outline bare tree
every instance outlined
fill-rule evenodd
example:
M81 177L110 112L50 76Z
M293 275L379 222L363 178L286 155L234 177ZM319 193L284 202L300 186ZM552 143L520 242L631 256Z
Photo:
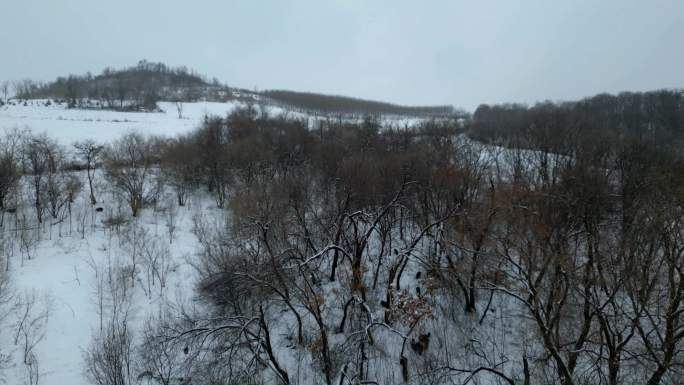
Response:
M170 337L164 333L173 327L169 314L163 314L162 317L149 319L146 323L143 332L143 342L139 348L139 354L141 361L141 372L138 376L139 379L145 379L152 380L162 385L170 385L177 381L182 383L188 371L186 367L184 350L186 346L181 346L179 340Z
M44 339L51 306L51 302L50 298L46 296L43 301L39 301L34 290L29 293L25 293L19 305L19 317L17 323L17 329L14 340L14 344L21 346L23 361L26 370L27 382L32 385L38 385L40 378L40 369L38 356L35 350L36 346Z
M127 294L128 277L127 273L122 271L122 267L109 258L104 269L98 269L103 285L99 289L107 302L107 307L103 307L106 313L102 315L103 325L99 331L95 332L90 344L86 349L84 353L85 368L88 379L93 383L99 385L130 385L136 383L135 352L133 344L133 338L129 325L131 302L130 298Z
M2 210L2 220L0 220L0 224L4 224L4 211L12 206L16 209L16 204L12 205L9 201L12 195L16 195L21 172L20 168L22 132L15 130L7 132L0 142L0 210Z
M66 208L71 201L73 197L75 185L69 186L69 175L64 171L63 166L66 156L62 147L53 142L44 147L44 156L47 164L44 190L45 194L45 200L48 212L53 219L62 219Z
M2 326L2 330L11 330L11 326L6 324L11 316L15 314L17 307L15 291L11 283L10 276L10 272L6 269L2 269L0 272L0 326ZM11 351L6 350L6 346L0 346L0 380L2 377L2 371L11 363ZM9 255L3 252L0 259L5 265L8 262L2 259L8 259Z
M0 91L3 93L4 97L4 101L7 102L8 100L8 95L10 86L10 82L7 80L4 81L0 83Z
M227 200L229 184L231 177L230 166L227 148L228 140L228 127L226 122L220 118L213 118L205 117L203 126L196 134L196 140L201 149L201 166L208 178L208 184L209 190L214 192L215 197L218 207L223 208Z
M20 304L19 318L17 324L17 329L14 340L14 345L20 345L22 350L23 363L28 366L32 365L35 360L35 347L43 340L50 312L51 302L49 297L45 297L43 301L39 301L34 290L29 293L25 293Z
M154 261L153 273L156 278L156 282L159 286L158 288L160 297L163 297L166 288L168 284L168 279L170 274L175 267L169 246L161 242L151 242L145 250L146 259L149 260ZM153 280L153 286L155 283L153 278Z
M188 138L183 137L167 141L163 144L161 154L161 164L165 182L173 188L179 206L184 206L189 193L193 190L199 179L200 166L199 161L201 155L191 141Z
M137 133L129 133L109 146L104 154L106 175L115 191L123 195L130 207L133 217L137 216L153 186L155 179L152 171L154 150L152 139L144 137Z
M100 159L100 155L105 147L92 140L86 140L73 143L77 154L85 165L87 174L90 194L90 200L93 205L97 203L94 190L93 183L95 173L95 169Z
M173 243L173 241L178 225L178 209L175 205L171 204L166 207L164 211L165 224L169 238L169 243Z
M91 254L86 262L94 274L94 278L92 290L93 301L96 308L96 312L99 318L99 329L102 333L104 330L104 322L106 303L105 299L106 295L105 291L107 286L107 280L111 275L106 271L105 267L98 264ZM108 257L107 262L112 261Z
M158 286L159 296L163 297L167 282L168 276L172 268L171 252L169 246L156 237L150 237L140 244L140 249L141 259L140 263L143 267L145 271L146 286L142 285L149 297L152 297L152 287Z
M184 108L183 101L181 100L177 100L175 103L178 115L178 119L183 119L183 106Z
M45 175L51 165L48 158L49 150L52 144L51 140L45 135L36 136L34 135L27 135L24 141L23 154L24 168L29 172L31 180L31 185L34 197L34 206L38 222L43 223L43 215L45 208L44 197Z
M40 228L33 226L33 222L28 219L23 209L20 213L17 214L17 224L19 235L19 246L22 257L22 266L25 257L29 260L31 260L33 251L34 251L40 241Z
M27 379L27 383L30 385L38 385L41 376L39 362L37 355L33 352L30 353L29 361L26 365Z
M65 175L64 187L67 203L67 210L69 218L69 232L71 235L72 229L72 207L75 201L76 197L80 192L82 190L83 186L81 179L76 175L72 174Z
M75 108L79 102L80 95L80 91L78 82L78 78L70 74L66 81L66 89L65 95L68 101L68 108Z
M128 317L125 313L113 318L108 322L103 331L96 335L85 352L85 363L88 378L96 385L130 385L135 384L134 352L132 338L128 325Z
M122 111L124 108L124 103L126 99L131 97L131 86L128 80L123 76L118 76L116 79L115 94L119 101L119 107Z
M151 241L151 236L146 228L135 221L132 221L125 229L122 239L122 247L128 258L126 269L129 271L130 277L129 277L131 285L134 286L139 271L139 265L143 262L144 250Z

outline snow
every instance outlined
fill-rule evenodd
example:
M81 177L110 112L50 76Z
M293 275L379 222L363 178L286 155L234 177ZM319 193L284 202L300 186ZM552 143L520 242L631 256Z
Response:
M162 102L158 105L164 112L123 112L95 109L84 110L78 109L67 109L66 104L58 105L54 103L49 106L45 106L45 101L33 100L27 104L7 105L0 107L0 129L29 128L33 131L39 133L45 132L50 136L58 139L62 144L69 145L77 140L92 139L102 142L109 142L131 131L138 131L144 134L174 136L188 132L197 127L205 115L217 115L224 116L237 107L240 103L215 103L211 102L183 103L183 119L179 119L175 103Z
M94 311L83 311L91 309L89 281L90 272L83 262L89 244L73 239L59 239L52 242L47 241L42 243L35 258L29 261L22 267L18 266L15 272L16 286L19 292L32 289L48 295L52 303L45 339L36 347L44 383L78 383L83 374L80 362L80 349L85 347L89 340L91 327L96 323L97 316ZM21 383L15 380L23 379L23 366L20 362L14 369L10 383Z
M215 116L224 116L239 106L245 106L242 102L233 101L225 103L211 102L196 102L183 104L182 114L183 118L179 119L175 103L169 102L157 103L163 112L124 112L96 109L68 109L65 102L59 105L53 102L47 107L46 100L30 100L25 103L17 102L0 107L0 130L29 128L36 133L46 133L50 136L56 138L64 145L70 145L76 140L92 139L102 142L110 142L131 131L136 131L151 135L163 135L171 137L189 132L198 126L206 115ZM325 120L325 116L309 116L303 113L288 111L280 107L255 105L259 109L263 108L271 117L286 114L291 117L308 119L310 125L316 120ZM425 119L398 116L386 116L382 118L384 124L391 124L399 127L414 126Z
M41 240L30 259L23 258L17 247L10 261L13 284L18 295L29 292L36 292L39 298L47 298L49 302L49 317L44 337L38 344L35 351L38 358L42 384L89 384L84 374L83 351L88 346L94 331L98 331L99 319L94 291L96 279L90 260L101 266L110 258L125 258L125 252L118 245L117 236L103 228L101 220L118 208L105 206L104 212L97 212L86 202L87 194L82 194L81 200L76 202L74 216L86 213L86 228L85 238L77 230L77 221L74 217L71 227L67 221L54 225L45 225L39 229ZM143 321L149 316L157 313L161 305L191 291L193 280L193 270L187 263L187 257L193 254L196 247L196 238L191 232L193 215L201 211L208 215L223 215L208 198L197 203L189 202L187 206L179 209L177 229L170 247L172 263L178 267L171 274L163 298L153 290L149 298L143 293L137 281L132 301L132 320L138 332ZM12 328L6 328L10 332L0 335L4 348L10 347L14 352L13 366L3 373L7 384L26 384L26 368L22 361L21 343L14 345ZM137 223L147 230L151 239L169 244L169 237L165 224L163 213L149 209L144 210ZM19 237L14 231L13 217L5 213L4 239ZM27 216L33 213L25 207ZM106 201L114 201L107 196Z

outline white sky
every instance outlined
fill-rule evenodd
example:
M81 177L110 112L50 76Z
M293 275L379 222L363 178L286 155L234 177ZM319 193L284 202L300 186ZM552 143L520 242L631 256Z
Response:
M103 68L135 65L138 60L161 61L173 66L184 65L234 86L264 89L288 89L339 94L406 104L451 104L471 110L481 103L576 99L602 92L684 87L684 0L646 0L515 0L481 1L436 0L415 1L393 0L109 0L0 0L0 79L32 78L45 81L71 73L100 72Z

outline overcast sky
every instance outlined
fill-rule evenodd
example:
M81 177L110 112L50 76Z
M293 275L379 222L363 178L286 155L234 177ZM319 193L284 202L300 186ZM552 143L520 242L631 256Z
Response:
M406 104L451 104L472 110L481 103L569 100L604 92L684 87L684 0L594 0L485 1L429 0L422 1L326 0L108 0L0 0L0 79L32 78L45 81L70 73L101 72L102 68L134 65L138 60L161 61L173 66L184 65L234 86L263 89L289 89L347 95Z

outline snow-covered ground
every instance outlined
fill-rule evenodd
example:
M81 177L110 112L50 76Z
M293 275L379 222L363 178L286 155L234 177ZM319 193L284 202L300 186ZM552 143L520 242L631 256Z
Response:
M126 218L132 219L126 207L118 207L102 183L99 189L103 202L94 207L87 202L87 194L83 194L74 204L71 217L57 224L47 223L34 229L32 235L39 240L30 252L21 249L21 232L15 218L35 216L31 207L19 208L17 215L5 214L2 232L3 245L13 245L9 262L13 286L18 300L23 301L28 297L35 296L35 305L29 318L33 319L47 308L48 316L44 328L37 328L31 338L38 342L34 350L37 357L41 384L88 384L84 371L83 353L100 324L98 312L96 267L102 273L110 260L126 261L130 254L126 244L120 242L126 231L134 226L144 229L147 244L154 243L161 247L168 247L171 267L165 289L160 294L158 282L147 294L143 272L131 291L131 318L137 337L144 321L150 316L158 313L162 303L173 301L192 293L193 270L187 262L196 248L196 239L192 232L192 217L199 214L218 218L223 215L210 198L203 199L198 195L184 207L177 208L176 227L172 242L167 227L167 214L164 210L144 209L140 218L123 225L120 234L105 228L102 221L121 210ZM20 306L15 316L6 320L0 340L4 353L13 352L12 364L2 375L1 384L27 384L27 368L23 361L23 336L15 344L16 322L26 310ZM175 203L170 196L165 202ZM95 207L102 207L103 211L97 212ZM137 269L143 271L142 265Z
M21 102L0 107L0 130L16 128L20 129L29 128L36 133L46 133L50 136L56 138L64 145L69 145L78 140L93 139L102 142L109 142L131 131L136 131L146 134L171 136L186 133L197 127L205 115L224 116L242 104L241 102L230 102L226 103L208 102L184 103L182 113L183 118L179 119L175 103L167 102L157 103L163 112L123 112L94 109L66 109L66 103L59 104L51 103L48 107L45 100L28 100L25 105ZM310 117L304 114L285 110L279 107L269 106L265 107L255 106L264 109L271 116L286 114L292 117L308 119L310 123L316 119L326 119L322 116ZM402 127L407 125L412 126L425 119L394 116L383 117L384 123Z
M83 352L99 325L95 288L97 280L92 265L104 268L108 258L121 258L126 252L119 247L117 235L105 230L101 221L119 209L104 185L98 188L105 201L98 205L105 210L97 213L87 202L85 190L76 201L71 219L54 225L45 224L31 235L39 239L29 257L20 247L20 233L17 229L16 216L6 213L1 230L5 254L11 245L10 267L12 284L18 300L34 297L35 303L31 318L48 308L48 317L42 332L37 328L35 353L37 358L41 384L89 384L84 375ZM186 103L183 107L183 119L179 119L174 103L159 103L164 112L152 113L135 113L100 110L71 110L62 105L45 106L45 101L28 101L26 105L7 105L0 107L0 130L29 129L36 133L45 133L67 147L76 140L93 139L106 144L128 132L137 131L144 134L172 136L186 133L197 127L205 115L226 115L238 105L231 103ZM151 314L157 312L161 301L172 300L180 293L190 293L192 271L185 260L195 251L196 239L191 232L193 215L204 211L208 215L223 216L211 198L197 199L178 211L177 226L170 254L174 268L169 277L169 283L162 299L156 292L147 297L141 288L136 289L132 305L132 320L139 325ZM2 326L4 331L0 337L1 351L14 353L11 366L0 374L0 384L28 384L27 369L23 362L23 349L21 337L15 345L17 320L24 314L25 308L17 308L14 316L10 316ZM161 244L170 244L164 213L146 209L136 222L145 229L150 239ZM30 207L23 207L26 218L36 217ZM85 237L78 229L82 221L86 225ZM121 211L128 214L127 208L122 206ZM274 110L268 112L276 114L281 111ZM16 213L21 217L22 208Z
M143 112L139 113L92 109L93 110L67 109L66 104L45 106L45 101L36 100L27 102L26 106L22 103L15 105L6 105L0 108L0 129L28 128L37 133L46 133L50 136L58 139L61 143L68 145L77 140L92 139L102 142L108 142L118 138L129 131L138 131L144 134L173 136L188 132L197 126L205 115L219 115L223 116L233 110L238 105L234 103L212 103L208 102L192 103L184 103L183 108L183 119L179 119L176 107L173 103L163 102L158 103L163 112Z

